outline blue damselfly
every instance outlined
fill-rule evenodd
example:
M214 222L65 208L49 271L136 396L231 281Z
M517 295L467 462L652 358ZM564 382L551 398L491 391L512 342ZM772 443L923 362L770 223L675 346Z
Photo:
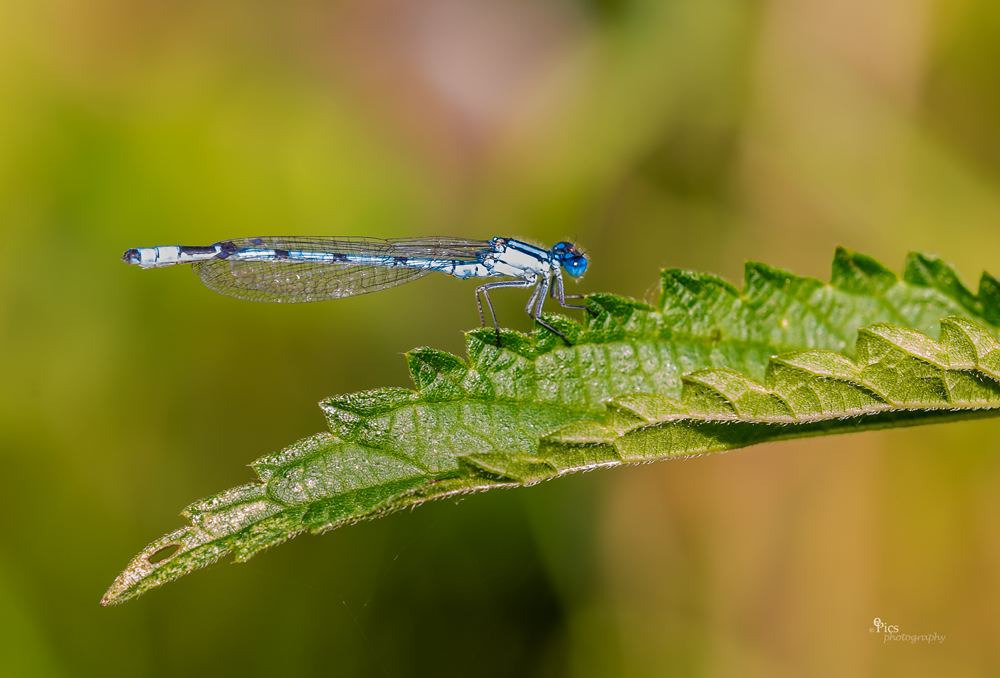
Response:
M588 259L570 242L560 242L548 250L509 238L497 237L487 241L442 237L383 239L363 237L276 236L232 239L205 246L172 246L129 249L121 259L146 269L189 263L208 288L233 297L255 301L286 303L319 301L368 293L407 283L434 271L460 278L513 278L484 284L475 290L482 327L486 325L480 295L485 298L500 340L499 326L488 292L501 287L535 288L525 310L532 319L565 340L564 334L540 317L546 296L551 295L563 308L587 308L565 302L580 295L565 295L562 271L576 279L586 272Z

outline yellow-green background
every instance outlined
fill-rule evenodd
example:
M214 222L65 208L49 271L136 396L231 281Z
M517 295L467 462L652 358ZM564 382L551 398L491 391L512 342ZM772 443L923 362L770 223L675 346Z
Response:
M462 330L478 325L471 284L439 276L373 296L291 307L240 302L209 292L186 270L139 271L117 260L127 247L210 243L226 237L275 234L517 236L543 243L574 237L592 253L591 271L575 290L650 295L661 266L705 269L741 281L743 260L754 259L825 279L836 244L876 256L898 271L911 248L941 253L974 283L983 268L1000 274L1000 5L994 0L420 0L252 2L2 0L0 10L0 661L4 675L715 676L983 676L1000 674L1000 422L982 422L778 444L712 457L575 476L530 489L471 497L292 542L238 566L218 564L118 608L97 606L105 587L144 544L179 525L185 504L251 479L247 463L324 427L317 401L326 395L409 383L401 351L424 345L462 353ZM886 644L870 629L876 616L906 633L946 635L942 645ZM496 294L503 323L526 331L522 293Z

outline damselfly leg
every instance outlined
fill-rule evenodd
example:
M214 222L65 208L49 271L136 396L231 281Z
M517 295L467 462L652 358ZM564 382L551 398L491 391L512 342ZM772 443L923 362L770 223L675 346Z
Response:
M499 348L501 342L498 321L489 294L489 290L505 287L518 287L523 288L532 286L536 282L533 280L514 280L510 281L502 281L486 284L476 289L476 299L481 321L481 326L485 328L485 318L480 297L481 293L485 298L493 320L496 329L497 345Z
M562 307L566 308L582 310L589 310L586 305L582 305L566 304L565 299L582 299L585 295L576 294L570 295L565 294L563 278L561 274L557 269L555 277L557 282L552 286L550 293L552 298L557 299Z
M552 325L540 317L546 296L551 283L549 278L543 278L539 283L530 299L526 308L526 313L536 322L558 336L569 345L572 345L568 338L560 331Z

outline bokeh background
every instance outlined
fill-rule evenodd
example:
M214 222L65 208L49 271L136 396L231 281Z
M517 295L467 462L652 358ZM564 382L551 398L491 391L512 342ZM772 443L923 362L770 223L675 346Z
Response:
M377 295L296 307L245 303L211 293L183 268L144 273L117 260L127 247L209 243L231 236L267 234L518 236L544 243L575 238L592 252L592 270L574 291L611 291L640 298L654 293L659 267L715 271L739 283L749 258L826 279L836 244L876 256L899 271L908 249L941 253L974 284L983 268L1000 274L1000 3L986 0L300 0L278 3L93 0L0 1L0 479L0 662L6 675L709 676L980 676L1000 673L1000 424L981 422L776 444L722 455L569 477L533 488L438 503L318 537L301 537L237 567L221 563L120 607L99 608L101 593L143 545L182 524L177 512L193 500L251 480L250 461L324 428L317 402L324 396L383 386L409 386L402 352L423 344L463 354L463 330L478 326L472 283L435 276ZM869 631L876 616L906 633L946 635L940 646L887 644ZM527 331L523 294L495 294L504 324Z

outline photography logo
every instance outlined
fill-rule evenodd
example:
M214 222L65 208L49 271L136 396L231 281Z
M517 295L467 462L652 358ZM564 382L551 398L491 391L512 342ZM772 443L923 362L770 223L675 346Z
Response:
M879 632L883 634L883 644L890 642L906 642L912 644L919 642L930 644L934 642L939 644L945 641L946 636L935 633L921 635L900 633L898 625L890 625L885 623L879 618L874 618L874 627L869 629L870 633Z

